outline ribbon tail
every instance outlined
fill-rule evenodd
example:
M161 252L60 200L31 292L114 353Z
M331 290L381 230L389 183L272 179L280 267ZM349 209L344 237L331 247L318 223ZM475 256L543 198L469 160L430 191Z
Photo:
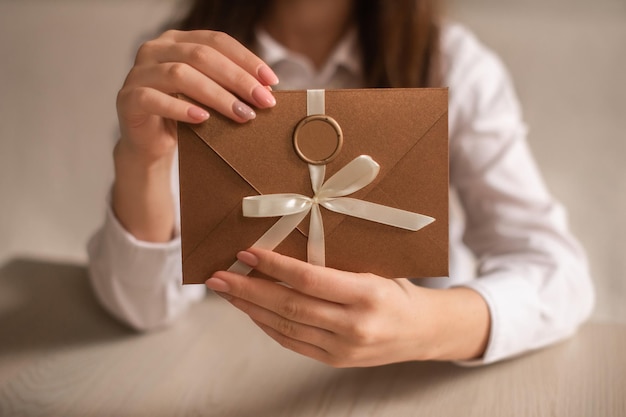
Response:
M283 216L252 245L253 248L259 248L268 250L272 250L282 242L298 225L304 218L310 210L304 210L304 212ZM228 271L244 275L249 274L253 269L253 268L239 261L234 262L228 269Z
M323 223L320 210L318 205L314 204L311 209L310 223L309 228L309 233L307 245L307 252L308 262L311 264L321 266L325 266L325 244Z
M351 198L337 198L329 200L323 202L322 205L329 210L339 213L371 221L412 231L418 231L436 220L432 217L399 209L365 201Z

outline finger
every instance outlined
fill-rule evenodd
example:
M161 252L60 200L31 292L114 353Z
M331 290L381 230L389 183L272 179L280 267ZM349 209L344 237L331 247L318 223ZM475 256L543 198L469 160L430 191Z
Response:
M251 73L217 49L206 45L194 43L160 43L155 49L153 56L160 63L173 63L178 62L188 64L224 88L238 96L247 102L261 108L273 107L276 103L275 98L265 86Z
M219 271L210 279L206 283L207 287L215 291L224 292L234 297L255 305L287 320L327 330L331 332L346 326L342 322L348 320L346 310L339 304L316 298L307 295L265 279L252 278L225 271Z
M324 363L330 363L330 354L320 347L288 337L278 332L272 328L259 322L255 322L265 333L285 348L300 354L306 356Z
M209 114L206 110L185 101L176 98L155 89L147 87L142 87L125 90L123 88L118 95L118 106L119 112L126 121L135 124L151 115L155 115L173 120L191 123L198 123L204 121L209 118Z
M270 68L258 57L242 44L232 37L225 33L216 31L200 30L195 31L171 31L164 33L164 38L173 40L177 42L196 43L213 47L248 72L256 77L263 85L273 85L278 84L278 78Z
M277 332L288 338L300 341L323 348L329 344L334 333L328 330L321 328L304 324L296 321L291 320L279 315L272 311L263 308L255 304L236 297L231 299L230 303L246 314L253 320L273 329Z
M330 268L313 265L300 260L279 254L275 252L256 248L252 248L247 251L241 252L237 254L238 259L265 274L289 285L301 292L310 296L344 304L350 304L361 299L366 295L369 288L367 276L363 274L351 273Z
M233 120L240 122L245 122L255 118L257 113L224 88L194 68L184 63L165 63L154 66L134 67L128 77L125 87L130 89L137 85L150 87L168 94L181 93L215 110Z

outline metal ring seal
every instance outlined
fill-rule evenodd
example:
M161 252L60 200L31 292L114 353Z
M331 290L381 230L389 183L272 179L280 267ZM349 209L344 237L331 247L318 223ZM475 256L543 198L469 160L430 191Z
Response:
M295 151L302 160L310 164L317 165L324 165L330 162L337 157L343 145L343 133L340 126L335 119L329 116L320 114L306 116L295 127L293 135L293 143ZM312 122L323 122L329 125L334 131L336 135L336 143L333 150L326 156L320 159L315 159L308 156L303 152L301 143L300 143L305 126Z

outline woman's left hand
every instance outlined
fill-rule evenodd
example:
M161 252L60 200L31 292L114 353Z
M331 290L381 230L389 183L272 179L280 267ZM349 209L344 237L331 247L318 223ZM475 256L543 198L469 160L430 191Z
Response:
M404 361L429 359L435 357L437 322L432 302L438 298L429 296L439 291L417 287L406 279L387 279L371 274L357 274L314 265L266 250L252 249L238 254L238 259L287 286L264 279L249 277L223 271L217 272L206 283L209 288L221 294L233 305L248 315L266 333L286 348L336 367L353 367L372 366Z

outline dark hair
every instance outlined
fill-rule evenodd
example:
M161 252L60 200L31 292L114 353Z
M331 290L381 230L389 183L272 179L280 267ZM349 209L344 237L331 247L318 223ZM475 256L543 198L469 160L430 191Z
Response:
M364 79L367 87L430 87L439 86L441 82L439 40L440 42L440 11L436 0L355 0L355 18L359 31L363 60ZM209 29L226 32L248 46L254 43L254 29L268 6L269 0L192 0L189 11L176 27L183 30Z

